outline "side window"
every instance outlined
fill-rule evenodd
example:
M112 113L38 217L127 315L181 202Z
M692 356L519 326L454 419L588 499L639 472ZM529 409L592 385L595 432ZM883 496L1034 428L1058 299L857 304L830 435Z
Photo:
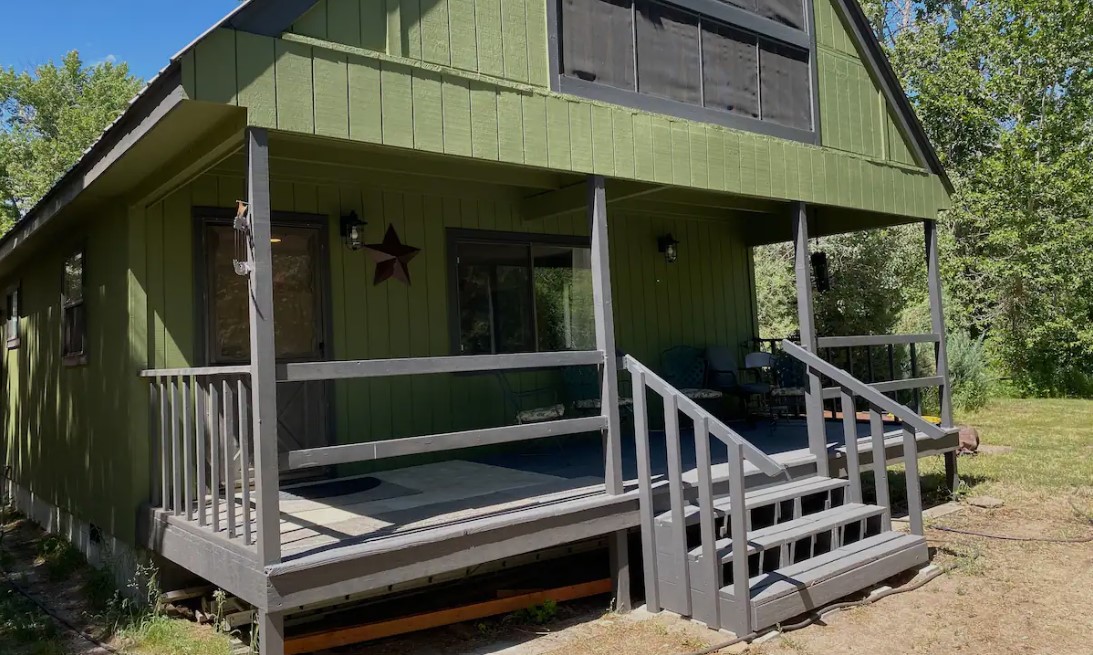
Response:
M19 347L21 341L20 324L20 289L19 285L15 285L8 290L5 296L5 304L4 308L5 314L5 336L8 349L13 349Z
M84 274L85 256L82 249L71 254L64 263L62 290L62 351L65 365L85 364L87 360L87 321L84 294Z

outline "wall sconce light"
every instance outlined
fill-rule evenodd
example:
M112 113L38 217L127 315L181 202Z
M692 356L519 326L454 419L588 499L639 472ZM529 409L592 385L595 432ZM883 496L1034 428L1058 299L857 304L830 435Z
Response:
M666 263L670 264L676 262L678 258L678 246L680 242L674 238L672 234L668 233L657 238L659 252L664 255Z
M827 254L822 251L815 251L810 256L810 260L816 289L818 293L823 293L829 291L831 284L831 278Z
M363 228L367 223L361 220L355 211L351 211L348 215L343 215L340 220L340 231L343 241L348 248L354 251L359 250L364 247L363 236Z

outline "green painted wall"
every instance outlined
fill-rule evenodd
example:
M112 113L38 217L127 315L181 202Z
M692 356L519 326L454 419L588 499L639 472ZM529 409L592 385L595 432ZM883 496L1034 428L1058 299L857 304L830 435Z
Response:
M522 219L512 194L475 187L464 194L379 188L362 177L359 183L315 184L273 166L272 209L329 216L334 359L356 359L450 355L448 271L445 230L450 227L570 235L587 234L587 219L581 212L532 222ZM739 232L743 225L735 219L713 222L673 216L612 212L610 238L618 346L656 367L662 351L674 345L738 344L752 335L754 322L748 253ZM339 442L355 442L512 423L513 415L494 375L440 375L375 381L361 380L338 383L334 393ZM170 367L201 364L194 352L194 295L186 281L193 279L191 206L231 205L243 190L243 174L224 171L205 175L147 209L144 228L147 235L149 344L155 366ZM403 241L423 249L411 265L412 287L393 280L375 287L372 283L374 265L363 251L347 251L338 236L338 216L353 209L368 220L366 241L379 241L388 224L394 225ZM549 389L529 401L550 403L560 381L556 371L508 376L515 390ZM682 255L677 265L667 266L656 248L656 236L671 231L682 243Z
M146 460L134 457L126 424L129 393L128 381L132 373L124 337L128 319L126 283L126 215L104 211L85 223L86 227L42 247L3 284L20 283L22 291L22 344L16 349L3 351L3 369L5 464L11 466L14 480L46 501L121 538L133 541L138 507L147 498L134 492L131 481ZM61 288L63 260L82 242L85 246L85 300L87 309L89 364L67 368L61 362Z
M887 103L876 80L871 77L832 0L815 0L814 6L817 35L821 139L824 146L912 166L921 166L912 155L906 137L897 127L892 118L893 109Z
M543 86L548 86L546 0L320 0L317 4L293 25L291 33L349 46L357 47L496 77Z
M193 99L247 106L250 123L261 127L560 170L822 204L932 219L949 201L939 178L918 169L831 148L822 148L555 94L543 89L345 46L269 38L220 29L183 59L183 83Z

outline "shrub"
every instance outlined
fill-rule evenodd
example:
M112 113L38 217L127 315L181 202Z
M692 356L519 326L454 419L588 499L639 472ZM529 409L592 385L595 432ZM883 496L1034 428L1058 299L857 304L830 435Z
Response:
M990 396L991 380L983 338L974 339L961 330L949 334L947 341L948 366L951 381L954 407L966 411L978 409L985 405Z

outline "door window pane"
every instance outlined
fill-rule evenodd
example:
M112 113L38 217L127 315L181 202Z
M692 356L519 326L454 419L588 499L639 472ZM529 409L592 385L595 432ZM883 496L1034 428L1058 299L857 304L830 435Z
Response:
M807 51L785 46L764 40L760 42L760 80L762 104L762 118L771 122L795 128L812 129L811 112L810 77Z
M532 319L529 256L529 247L525 245L478 243L461 243L458 247L458 283L461 339L461 353L468 354L525 352L534 350L534 329Z
M639 0L637 6L637 26L638 88L639 92L693 104L701 104L698 18L692 15L660 4Z
M323 328L319 311L319 282L317 265L319 230L273 225L271 238L276 353L279 359L314 359L320 357ZM210 340L212 363L246 362L250 352L248 286L247 278L235 274L233 260L236 256L234 228L224 225L213 225L208 228L207 237L209 252Z
M535 306L538 329L538 346L540 351L583 350L595 348L595 342L590 255L589 249L557 246L534 245Z
M634 50L632 16L632 0L561 0L561 10L562 68L565 75L629 90L635 89L634 72Z
M754 35L708 21L703 25L703 41L702 48L705 98L705 106L753 118L760 118L757 39Z

